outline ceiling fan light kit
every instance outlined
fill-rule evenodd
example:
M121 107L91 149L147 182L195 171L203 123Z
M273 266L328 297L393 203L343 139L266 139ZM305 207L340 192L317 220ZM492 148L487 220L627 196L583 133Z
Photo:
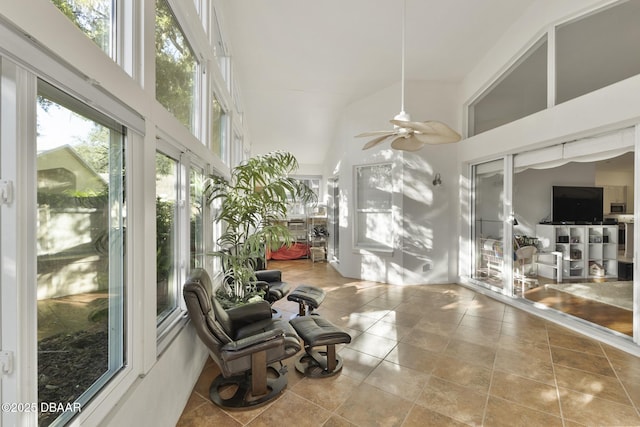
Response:
M440 144L457 142L462 138L459 134L444 123L436 121L417 122L411 121L410 115L404 110L405 78L405 30L406 0L403 0L402 31L401 98L401 111L390 121L394 126L393 130L389 131L382 131L366 132L355 136L358 137L376 137L363 145L363 150L371 148L391 137L395 137L390 145L394 149L404 151L418 151L427 144Z

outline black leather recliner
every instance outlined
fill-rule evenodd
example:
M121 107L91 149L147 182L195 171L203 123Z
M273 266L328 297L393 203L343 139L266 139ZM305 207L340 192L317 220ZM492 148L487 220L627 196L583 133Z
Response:
M272 318L271 308L268 302L262 301L224 310L216 299L212 298L213 292L211 280L206 270L197 268L193 270L182 289L191 320L199 337L207 347L212 358L220 368L221 374L215 378L210 387L210 397L213 402L222 407L236 408L256 406L264 403L277 396L287 385L286 368L281 361L295 355L301 348L299 337L287 321ZM228 389L231 384L238 388L233 396L225 398L219 393L223 389ZM270 370L272 375L268 376Z
M290 291L290 285L286 282L282 282L282 275L280 270L270 269L272 270L257 270L254 272L259 283L265 284L265 299L271 304L285 297Z

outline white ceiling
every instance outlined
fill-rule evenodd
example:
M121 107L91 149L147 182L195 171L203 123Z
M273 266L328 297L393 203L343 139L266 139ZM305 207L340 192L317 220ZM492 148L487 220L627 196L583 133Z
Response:
M242 105L253 155L279 149L291 151L302 164L321 164L335 131L341 111L353 102L400 81L402 0L223 0L223 25L232 57L236 81L240 89ZM534 0L406 0L406 80L460 82L483 55ZM397 110L401 105L399 93Z

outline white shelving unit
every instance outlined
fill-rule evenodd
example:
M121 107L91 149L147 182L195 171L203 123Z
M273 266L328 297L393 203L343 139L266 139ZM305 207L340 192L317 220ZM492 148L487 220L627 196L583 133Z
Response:
M618 230L616 225L555 225L539 224L535 229L539 240L541 252L546 253L558 252L562 254L562 266L559 277L567 279L578 278L618 278L617 249ZM556 278L546 267L538 271L543 277ZM546 265L550 265L547 260Z

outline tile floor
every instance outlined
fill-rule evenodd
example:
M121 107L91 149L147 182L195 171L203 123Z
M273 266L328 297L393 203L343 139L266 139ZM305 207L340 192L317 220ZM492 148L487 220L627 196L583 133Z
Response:
M328 294L318 313L350 332L353 342L338 349L345 363L340 375L323 379L304 378L294 369L293 358L289 360L289 384L279 398L262 407L245 411L224 411L208 400L208 387L219 371L212 361L207 362L179 421L177 426L427 426L483 425L488 426L640 426L640 359L457 285L439 285L402 287L342 278L326 263L298 261L270 262L269 268L282 269L285 280L293 284L303 283L323 287ZM287 317L298 310L294 303L280 300L277 305Z

